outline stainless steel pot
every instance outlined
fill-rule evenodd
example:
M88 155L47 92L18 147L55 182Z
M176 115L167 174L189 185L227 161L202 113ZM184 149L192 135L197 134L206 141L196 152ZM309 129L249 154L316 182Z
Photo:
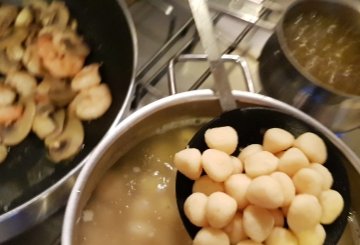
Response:
M315 118L334 131L341 132L351 130L360 126L360 96L355 96L337 91L321 83L301 66L292 55L286 43L283 28L284 21L288 18L302 11L310 11L317 8L325 10L334 15L344 15L355 20L359 23L360 19L359 6L359 2L355 1L317 0L300 0L292 4L286 11L283 17L276 27L276 30L264 46L259 62L260 62L259 71L262 84L265 93L271 96L294 106L302 110Z
M219 102L217 98L211 90L197 90L170 96L152 103L140 109L120 123L116 129L109 134L95 150L82 170L76 182L69 199L67 206L63 224L62 237L62 245L77 244L78 234L78 224L83 210L98 183L105 172L133 147L160 128L162 128L196 118L201 119L210 119L220 114L221 110ZM350 175L350 180L354 193L350 193L353 201L352 206L355 211L360 211L360 200L356 196L356 188L360 183L360 161L354 153L328 129L311 117L287 104L266 96L247 92L233 91L234 95L239 107L252 106L262 106L279 110L301 120L315 128L331 141L339 150L343 152L345 158L351 163L350 166L346 166Z

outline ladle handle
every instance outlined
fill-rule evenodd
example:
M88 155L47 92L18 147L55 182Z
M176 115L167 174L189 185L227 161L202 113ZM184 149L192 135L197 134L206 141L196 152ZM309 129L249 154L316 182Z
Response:
M223 111L229 111L237 108L236 102L231 92L231 88L223 62L221 60L221 56L214 33L213 25L211 20L209 10L207 5L206 0L189 0L190 7L192 12L195 23L201 42L210 64L210 69L213 75L215 84L214 83L215 93L219 98L221 107Z

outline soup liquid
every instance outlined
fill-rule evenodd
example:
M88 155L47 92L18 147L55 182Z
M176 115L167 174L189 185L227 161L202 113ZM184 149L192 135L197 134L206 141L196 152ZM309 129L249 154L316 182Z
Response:
M184 148L190 139L199 128L187 126L165 132L147 139L125 155L117 164L105 174L83 212L83 216L80 222L80 244L95 245L110 245L114 244L135 245L191 245L192 241L185 229L178 213L175 192L175 179L176 171L172 162L173 154Z
M353 18L347 18L343 16L331 15L321 11L309 11L299 14L284 22L284 35L288 46L293 56L301 66L317 79L321 83L328 87L347 94L360 95L360 33L359 22L355 23Z

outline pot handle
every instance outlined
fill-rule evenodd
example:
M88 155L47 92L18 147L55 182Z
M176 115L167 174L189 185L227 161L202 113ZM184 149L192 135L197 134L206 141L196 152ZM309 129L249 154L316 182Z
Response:
M204 62L208 61L206 54L183 54L174 59L170 60L168 67L168 79L169 83L168 84L170 96L178 93L176 84L175 71L174 67L176 62L184 62L188 61L197 62ZM254 84L248 64L246 60L242 57L238 55L229 54L225 54L221 56L220 62L229 62L234 63L238 65L242 71L244 77L245 83L246 91L253 93L256 93ZM197 87L201 86L202 83L198 83Z

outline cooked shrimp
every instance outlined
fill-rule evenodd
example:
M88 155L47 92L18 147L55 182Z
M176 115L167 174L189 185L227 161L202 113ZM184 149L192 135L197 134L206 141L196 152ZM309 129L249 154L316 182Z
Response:
M83 90L96 85L100 84L101 80L101 78L99 74L99 69L100 65L97 63L93 64L91 64L87 66L86 66L78 73L76 75L72 80L71 84L71 88L75 91Z
M44 66L50 73L52 75L59 78L72 77L76 75L80 71L83 66L85 60L85 56L77 55L67 51L61 50L58 46L53 43L51 36L47 35L41 35L37 41L38 53L42 60Z
M100 117L107 111L111 104L112 100L110 90L106 84L101 84L81 91L74 99L69 106L70 113L75 113L77 117L83 120L90 120L95 119Z
M1 106L0 109L0 124L4 125L8 125L20 118L22 114L23 108L21 105L10 105L6 106Z
M35 91L37 84L37 82L35 78L27 72L23 71L16 71L8 74L6 78L5 83L13 87L21 96L26 97L33 95Z
M15 101L16 97L16 92L9 87L5 85L1 84L0 85L0 106L6 106L10 105Z

